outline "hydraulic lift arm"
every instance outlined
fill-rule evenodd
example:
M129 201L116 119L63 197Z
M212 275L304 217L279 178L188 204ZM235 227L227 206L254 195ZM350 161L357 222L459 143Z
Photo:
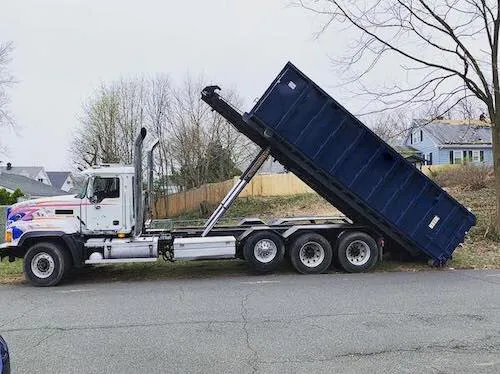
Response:
M202 234L205 238L212 229L228 209L266 160L270 154L270 147L264 147L250 164L238 181L231 189L214 212L206 222L204 226L205 228ZM248 133L248 127L242 117L241 113L229 103L220 96L216 91L221 89L217 86L207 86L202 92L202 99L227 120L239 131L243 127L247 128ZM249 136L251 140L258 144L257 137Z
M256 157L250 164L246 170L224 198L217 208L206 222L204 226L205 228L201 236L205 237L229 208L244 188L257 172L268 157L270 153L270 148L266 148L261 150Z

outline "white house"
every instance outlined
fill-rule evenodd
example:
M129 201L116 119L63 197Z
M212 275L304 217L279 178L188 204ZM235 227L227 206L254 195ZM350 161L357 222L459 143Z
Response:
M429 165L460 164L467 161L478 164L482 163L489 165L493 165L492 144L492 136L491 125L483 121L473 120L466 120L462 121L452 120L436 120L429 122L426 120L413 120L412 129L405 140L404 145L416 149L425 158L425 163Z
M48 171L47 174L50 180L53 187L60 189L66 192L72 190L75 186L72 176L70 172L62 171Z

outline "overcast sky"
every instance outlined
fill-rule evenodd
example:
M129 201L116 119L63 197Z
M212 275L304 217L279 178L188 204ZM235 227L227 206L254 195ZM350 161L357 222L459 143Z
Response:
M10 149L8 156L0 155L0 160L18 165L42 165L48 170L61 170L70 168L68 149L82 103L100 83L140 74L168 73L174 80L180 80L188 71L194 74L202 73L213 83L236 89L245 101L244 110L249 110L254 99L260 96L285 63L290 60L346 106L350 105L345 92L335 87L339 80L328 58L344 47L348 35L327 35L319 41L313 39L313 33L319 29L319 21L302 9L288 7L288 0L162 0L2 0L0 7L0 41L14 41L15 47L11 69L19 82L12 91L12 110L19 128L19 135L1 139Z

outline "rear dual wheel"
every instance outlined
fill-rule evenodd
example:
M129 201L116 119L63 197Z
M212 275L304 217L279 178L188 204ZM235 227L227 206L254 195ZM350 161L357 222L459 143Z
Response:
M338 244L337 257L340 265L346 272L355 273L365 272L373 269L378 260L379 254L379 249L375 240L369 235L363 232L352 232L341 236Z
M279 266L283 259L285 250L283 240L279 235L274 232L262 230L264 231L255 231L246 241L243 247L243 253L245 259L253 271L263 274L272 272Z
M333 255L332 247L326 238L321 235L314 233L306 233L299 236L291 242L289 249L290 260L294 268L299 272L305 274L317 274L325 272L331 264Z

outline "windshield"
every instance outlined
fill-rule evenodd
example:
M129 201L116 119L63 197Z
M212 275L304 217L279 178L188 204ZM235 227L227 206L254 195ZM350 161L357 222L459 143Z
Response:
M82 189L79 194L78 194L75 196L79 198L82 199L86 196L86 193L90 177L87 177L84 182Z

